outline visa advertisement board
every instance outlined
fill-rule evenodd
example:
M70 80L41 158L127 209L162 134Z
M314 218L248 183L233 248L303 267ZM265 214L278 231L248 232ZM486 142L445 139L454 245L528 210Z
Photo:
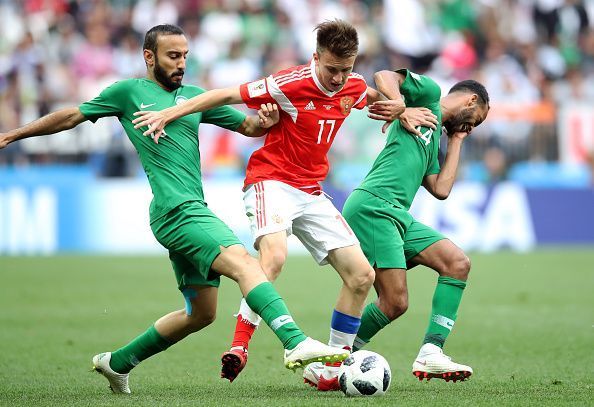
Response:
M152 194L145 179L116 180L95 178L89 173L79 171L75 173L47 170L41 174L3 170L0 179L0 255L49 255L59 253L80 253L131 254L163 253L164 249L155 240L150 229L148 209ZM421 189L411 209L416 219L439 230L464 249L488 252L503 249L526 251L541 245L562 244L594 244L594 189L528 189L513 183L502 183L491 186L466 182L457 184L447 201L438 201ZM249 249L252 244L248 222L243 209L242 178L213 182L206 180L204 184L205 196L210 208L231 227ZM306 252L299 242L291 240L292 252ZM337 197L333 203L342 208L342 199Z

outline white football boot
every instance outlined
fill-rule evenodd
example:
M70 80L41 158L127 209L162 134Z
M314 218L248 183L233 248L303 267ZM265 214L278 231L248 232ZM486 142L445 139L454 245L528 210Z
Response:
M324 364L319 362L315 362L305 366L303 374L304 383L316 388L320 391L336 391L340 390L340 385L338 379L338 373L341 362L339 362Z
M311 363L316 362L330 363L341 362L349 356L350 352L344 349L329 346L311 338L307 337L306 339L297 345L294 349L290 350L285 349L284 358L285 367L292 370L303 367Z
M129 374L121 374L114 371L110 368L111 352L106 352L94 356L92 360L93 366L93 370L101 374L106 377L113 393L124 393L128 394L131 393L128 383Z
M317 388L319 380L325 368L324 364L320 362L315 362L308 365L304 368L303 375L304 382L312 387L316 387Z
M412 372L421 382L424 379L430 380L432 378L442 379L448 382L451 380L455 382L458 381L463 381L467 379L472 375L473 371L471 367L453 362L450 357L444 354L442 348L430 343L426 343L421 348L417 357L413 363Z

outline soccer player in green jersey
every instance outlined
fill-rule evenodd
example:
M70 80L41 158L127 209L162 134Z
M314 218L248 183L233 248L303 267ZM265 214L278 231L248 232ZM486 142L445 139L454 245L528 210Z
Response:
M146 78L119 81L105 89L94 99L78 106L57 111L15 130L0 135L0 148L23 138L52 134L72 128L87 120L95 121L101 117L116 116L136 149L148 178L153 194L150 210L150 224L156 239L168 250L178 287L185 300L185 308L169 313L158 320L146 331L126 345L113 352L101 353L92 358L94 369L106 377L114 393L130 393L128 378L130 370L143 360L166 349L170 346L213 322L215 315L220 274L237 282L249 306L270 326L285 348L284 362L286 367L294 369L315 361L333 362L342 360L349 355L345 350L331 347L305 336L293 320L284 302L266 278L258 261L250 256L230 229L208 209L204 200L201 179L198 139L198 126L201 122L210 123L251 136L263 135L265 129L278 122L278 112L274 106L262 106L258 116L248 117L235 109L225 106L189 115L171 124L166 131L172 136L163 138L158 144L143 135L142 130L136 130L132 123L134 112L148 108L163 109L180 103L206 91L198 87L182 85L188 48L187 39L179 27L171 25L160 25L152 28L146 33L143 52L147 70Z
M464 380L472 374L472 368L454 362L442 352L442 348L454 324L470 268L470 261L461 249L438 232L414 219L408 211L415 195L422 184L435 197L442 200L448 197L454 182L463 141L487 116L489 108L489 96L484 86L473 80L462 81L453 86L448 95L442 98L439 86L429 78L406 70L378 72L375 77L378 90L392 100L403 99L408 107L426 107L436 115L439 121L437 129L419 128L421 136L412 136L397 120L390 126L386 143L363 182L348 198L343 209L343 215L355 233L368 260L376 271L375 288L379 299L365 307L355 344L355 350L364 347L376 333L405 312L408 306L406 270L420 264L435 270L439 275L433 299L431 316L421 349L413 364L413 374L421 380L435 377L450 380ZM442 124L448 134L447 153L442 167L438 161L438 150ZM382 114L382 101L369 108L371 114Z

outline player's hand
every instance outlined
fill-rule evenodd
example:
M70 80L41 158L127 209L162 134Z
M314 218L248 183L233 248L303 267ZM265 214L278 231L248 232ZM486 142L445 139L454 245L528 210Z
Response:
M164 127L166 126L167 122L163 113L159 111L138 111L134 113L134 116L138 116L131 122L134 124L134 128L138 129L142 127L148 126L147 130L143 132L143 136L151 136L154 142L158 144L158 139L162 136L167 134L164 131Z
M456 128L452 129L452 132L451 136L448 132L448 137L462 140L471 134L472 130L473 130L474 126L469 123L460 123Z
M450 135L448 133L448 137L452 139L456 139L463 140L468 136L472 133L471 132L461 131L457 131Z
M6 147L10 142L9 140L8 133L0 133L0 149L2 149Z
M267 129L273 126L279 122L280 116L277 104L268 103L266 104L262 104L260 109L258 110L259 122L259 126L264 129Z
M368 106L368 117L377 120L383 120L391 122L398 119L405 110L406 106L402 99L398 99L396 100L385 100L377 101L372 104Z
M410 133L421 137L420 127L426 127L435 130L438 123L437 117L429 109L422 107L418 108L406 108L404 112L400 116L400 122L403 128L404 128Z

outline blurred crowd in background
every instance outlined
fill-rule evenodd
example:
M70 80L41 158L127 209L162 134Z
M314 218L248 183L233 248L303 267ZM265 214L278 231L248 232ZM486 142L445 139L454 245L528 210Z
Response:
M591 186L594 160L594 0L189 0L0 0L0 132L12 129L59 108L74 105L94 97L102 88L119 79L145 76L142 46L144 33L155 24L168 23L178 24L186 31L190 50L184 82L209 89L237 85L310 60L315 44L314 26L325 19L342 18L354 24L360 35L360 51L355 68L373 86L373 72L404 67L432 76L446 93L457 80L473 78L482 82L490 93L492 108L488 120L474 131L465 146L461 178L489 183L510 179L532 186ZM141 172L134 152L117 121L103 119L94 125L85 125L61 135L28 139L0 151L0 168L44 164L81 164L91 168L100 176L139 176ZM331 172L332 181L348 189L353 178L361 179L384 142L379 124L371 126L364 112L355 112L344 126L331 151L336 170ZM213 177L243 174L246 160L259 142L208 125L201 129L201 146L204 174Z

